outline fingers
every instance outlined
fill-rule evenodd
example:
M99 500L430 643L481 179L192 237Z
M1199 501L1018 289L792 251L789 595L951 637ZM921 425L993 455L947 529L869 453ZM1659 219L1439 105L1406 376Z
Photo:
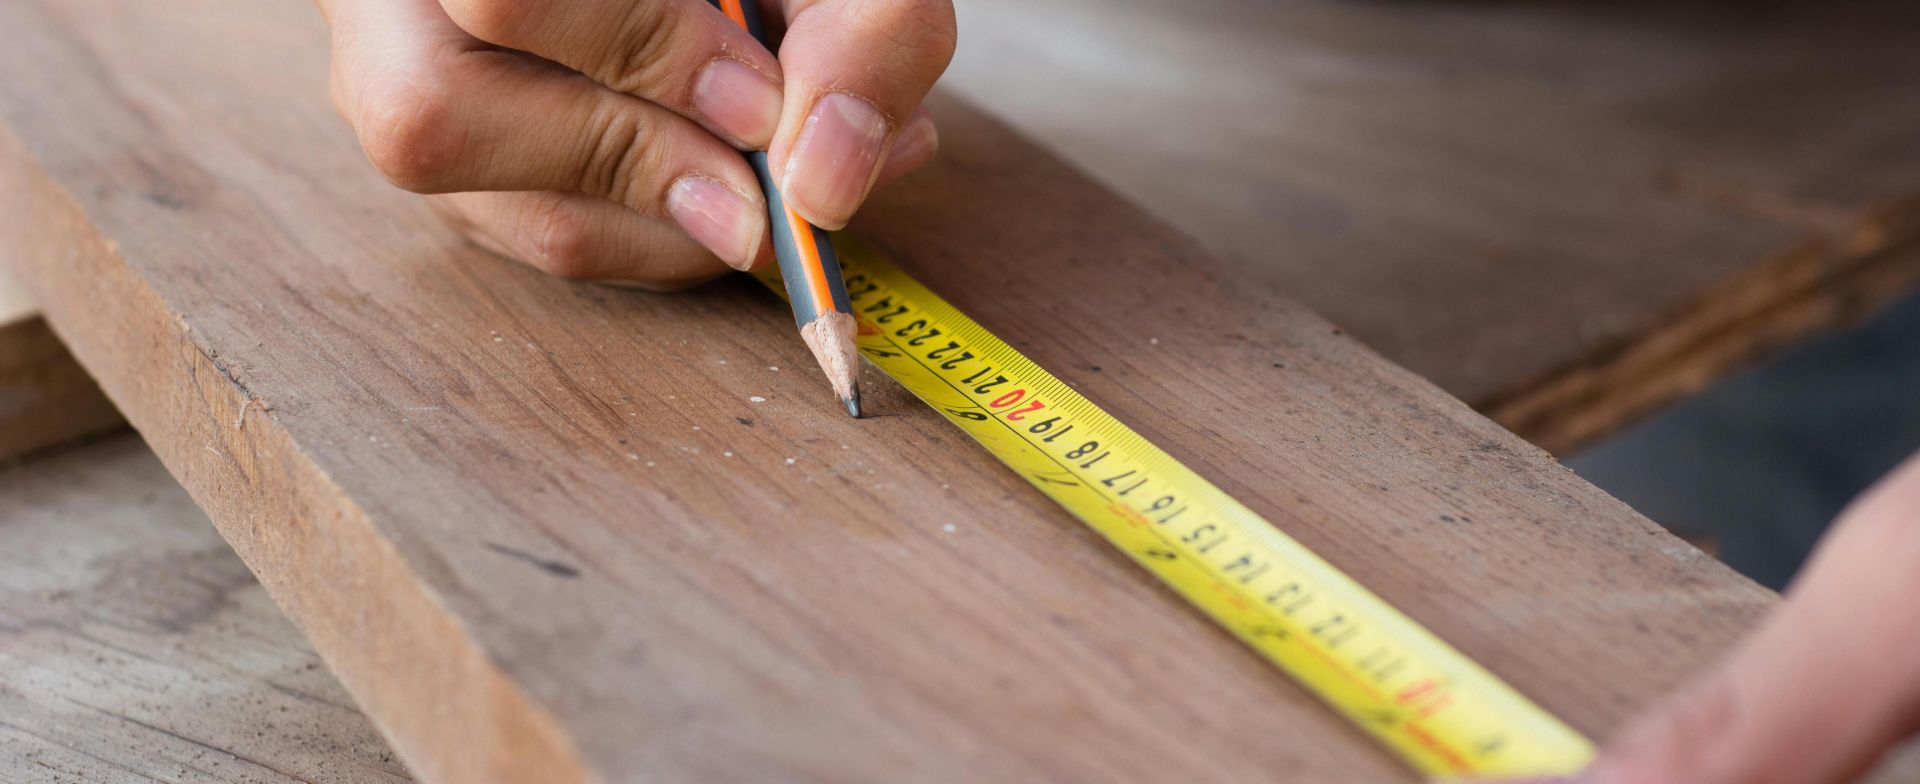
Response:
M423 193L494 191L543 192L539 197L464 197L446 201L495 246L561 275L599 279L631 274L642 259L618 260L613 249L667 253L659 263L675 275L697 268L652 232L669 219L724 263L746 270L768 257L766 206L753 175L735 148L780 138L775 166L794 206L821 226L842 227L872 187L921 166L938 148L937 133L919 103L952 54L953 21L947 0L794 0L786 46L802 90L781 95L780 64L726 17L700 0L320 0L335 29L334 97L375 166L397 185ZM556 215L616 214L558 193L599 195L631 210L605 229L535 231L524 226L535 218L566 226Z
M768 50L702 0L439 0L447 13L462 30L485 42L527 52L566 65L610 89L658 104L693 120L743 148L763 149L773 137L781 111L780 67Z
M1579 782L1586 784L1736 784L1759 781L1787 784L1836 784L1853 780L1898 741L1920 729L1920 666L1911 652L1920 647L1920 619L1910 599L1920 588L1920 459L1911 459L1842 516L1795 583L1781 608L1719 669L1631 727Z
M766 235L765 203L756 179L739 152L685 118L646 101L602 88L583 76L547 62L485 46L455 27L432 0L334 0L336 96L374 166L399 186L422 193L477 191L566 191L606 197L648 218L673 220L728 264L745 269L758 257Z
M464 193L432 197L433 206L480 245L558 277L664 290L683 289L728 271L710 252L667 223L642 216L598 197L556 192L522 193Z
M923 109L918 109L897 134L885 160L881 166L874 185L874 190L880 188L924 166L937 152L939 141L937 129L930 115Z
M911 169L932 154L932 122L913 119L920 104L951 58L957 32L949 0L791 0L786 4L788 27L779 52L785 79L785 108L769 154L786 202L812 222L828 229L844 228L885 169ZM904 143L919 160L910 166L890 160L890 150Z
M1826 537L1778 610L1718 669L1632 724L1584 774L1534 784L1838 784L1855 780L1896 743L1920 730L1920 662L1911 653L1920 647L1920 618L1911 599L1920 589L1920 458L1916 455L1848 509Z

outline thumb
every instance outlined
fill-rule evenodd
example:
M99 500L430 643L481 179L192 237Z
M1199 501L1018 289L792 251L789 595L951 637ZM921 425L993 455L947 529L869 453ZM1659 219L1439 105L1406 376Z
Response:
M1870 769L1891 746L1920 728L1920 660L1912 654L1920 645L1920 617L1911 600L1920 590L1920 456L1916 456L1880 483L1842 515L1777 610L1718 668L1634 723L1584 773L1554 781L1578 784L1841 784Z
M778 52L786 81L784 115L768 154L786 202L811 222L830 230L845 226L878 180L916 167L933 155L938 139L931 120L916 110L954 53L956 29L950 0L789 0L783 4L790 19Z
M1849 781L1875 764L1891 746L1920 727L1920 661L1912 653L1920 643L1920 615L1911 603L1920 581L1920 460L1912 458L1849 508L1835 524L1779 608L1723 665L1659 710L1633 724L1591 770L1586 781L1602 784L1733 784L1762 781L1783 784L1833 784Z
M1874 757L1858 753L1858 729L1848 728L1847 706L1818 698L1819 677L1755 685L1750 679L1763 671L1744 650L1719 671L1709 675L1635 722L1584 771L1565 777L1512 780L1475 780L1481 784L1648 784L1837 784L1848 781Z

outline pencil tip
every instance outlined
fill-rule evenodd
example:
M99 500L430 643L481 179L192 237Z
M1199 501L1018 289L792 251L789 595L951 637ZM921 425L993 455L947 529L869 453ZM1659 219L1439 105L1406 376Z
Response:
M851 395L842 399L846 409L850 416L857 419L862 417L859 389L856 384L852 389Z

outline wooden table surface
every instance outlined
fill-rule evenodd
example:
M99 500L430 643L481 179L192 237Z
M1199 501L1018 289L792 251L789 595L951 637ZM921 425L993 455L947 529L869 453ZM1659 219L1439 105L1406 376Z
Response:
M396 758L198 508L135 435L124 434L0 470L0 781L21 783L166 781L201 784L396 784L410 780Z
M970 0L959 4L963 45L945 82L1231 260L1243 281L1290 294L1371 346L1547 450L1562 454L1707 384L1728 370L1912 291L1920 276L1920 32L1920 6L1903 0L1843 0L1817 3L1365 2L1302 0Z
M1725 574L1698 562L1697 558L1662 562L1665 568L1674 570L1670 576L1652 577L1646 570L1629 569L1630 574L1624 581L1607 584L1609 588L1631 587L1638 580L1651 579L1645 586L1662 585L1666 587L1657 592L1637 592L1630 590L1619 596L1602 599L1597 594L1593 600L1599 603L1586 606L1585 609L1615 619L1643 613L1658 619L1672 619L1676 624L1685 625L1685 618L1694 617L1697 620L1703 611L1712 619L1698 629L1689 629L1687 645L1672 650L1671 660L1662 662L1655 672L1639 672L1626 679L1640 684L1614 685L1612 688L1582 688L1561 693L1580 694L1583 698L1603 697L1608 706L1600 708L1573 706L1566 712L1582 715L1575 720L1584 726L1597 731L1615 722L1635 705L1644 702L1648 695L1658 693L1661 684L1670 683L1695 664L1706 660L1711 652L1739 628L1739 622L1724 614L1730 612L1740 618L1751 617L1751 611L1759 605L1752 603L1761 595L1744 586L1737 580L1728 581ZM1604 497L1566 477L1554 476L1536 456L1529 456L1523 448L1501 459L1517 468L1517 473L1505 477L1505 481L1519 481L1526 486L1517 493L1473 479L1478 474L1468 471L1464 473L1469 489L1447 495L1457 502L1491 504L1493 517L1481 519L1491 523L1490 527L1503 528L1507 522L1518 522L1518 520L1503 521L1502 517L1517 513L1521 509L1531 509L1530 513L1541 518L1532 522L1533 525L1564 525L1572 522L1571 518L1566 515L1574 508L1590 509L1581 505L1601 502L1600 528L1619 525L1633 518L1617 508L1603 503ZM1312 380L1307 383L1315 385L1336 383L1342 378L1355 378L1356 368L1364 370L1358 377L1368 379L1363 389L1385 384L1388 390L1371 389L1360 396L1364 399L1368 394L1384 397L1387 400L1401 399L1416 407L1417 414L1411 418L1415 421L1424 421L1439 414L1439 421L1431 423L1433 431L1423 441L1428 451L1439 450L1444 453L1449 439L1447 433L1473 433L1477 445L1476 450L1502 443L1498 433L1486 430L1482 424L1473 424L1471 418L1457 413L1449 413L1443 398L1417 387L1405 388L1404 385L1408 382L1363 353L1353 354L1350 349L1337 349L1331 353L1342 358L1329 367L1318 367L1319 362L1309 361L1309 366L1301 368ZM140 400L140 405L148 409L147 428L151 438L157 432L164 440L160 442L163 451L174 451L171 461L177 472L186 467L190 472L186 478L197 494L205 495L210 493L245 494L262 492L248 472L234 473L228 468L198 464L183 458L177 450L191 446L178 432L179 423L168 421L170 417L194 412L204 405L212 408L215 420L226 412L221 410L219 406L232 406L233 400L219 400L219 396L233 391L220 389L217 381L212 388L202 387L201 392L209 397L208 401L172 400L159 402L135 391L121 390L125 400ZM1362 463L1371 466L1372 471L1387 469L1394 481L1382 483L1377 489L1368 490L1367 493L1379 492L1389 499L1383 502L1367 502L1364 496L1353 497L1354 488L1339 490L1337 496L1362 505L1393 507L1407 500L1405 488L1396 488L1403 481L1413 482L1415 484L1442 481L1440 478L1458 471L1461 465L1432 454L1412 458L1384 459L1378 453L1368 454L1367 438L1357 439L1354 433L1347 433L1334 441L1336 452L1347 453L1327 459L1316 470L1329 470L1343 465L1353 467L1355 458L1366 458ZM270 354L247 354L244 342L219 344L240 350L237 352L243 357L239 366L233 365L232 352L225 363L215 361L214 366L221 375L250 394L237 406L238 417L234 421L240 422L243 428L253 426L247 423L250 405L254 415L269 415L268 420L277 429L290 417L281 406L289 400L311 404L310 395L282 395L278 385L287 383L282 371L264 371L267 388L276 389L272 398L251 391L261 388L262 365L255 363L265 362L265 364L277 364L268 358ZM1503 621L1509 628L1479 644L1476 653L1501 665L1497 668L1526 672L1528 658L1538 659L1526 651L1514 651L1515 641L1528 639L1528 635L1540 634L1545 626L1554 626L1553 619L1527 618L1527 612L1541 613L1542 603L1503 598L1498 604L1502 608ZM1014 152L1010 154L1010 159L1023 160L1034 154L1022 150L1019 142L1005 139L989 126L980 125L978 120L971 118L963 109L954 108L951 111L958 118L956 125L963 132L955 142L962 157L961 167L993 170L995 163L1004 165L1007 159L998 156L1009 155L1003 148L1014 147ZM1296 770L1306 771L1302 780L1314 780L1315 771L1326 780L1347 780L1340 777L1354 775L1356 771L1378 771L1381 776L1391 777L1398 773L1392 768L1380 768L1377 762L1367 762L1370 759L1370 751L1362 743L1356 747L1354 739L1336 729L1321 742L1331 743L1330 752L1336 758L1333 762L1307 762L1300 759L1286 759ZM168 252L164 250L169 244L178 245L182 241L177 235L169 238L166 232L153 226L142 226L143 220L131 218L122 211L125 205L111 203L113 200L99 201L102 193L79 194L76 201L97 216L101 211L118 216L90 227L101 232L98 236L114 236L133 226L141 226L135 233L141 235L140 239L152 244L147 249ZM156 86L163 88L158 94L143 94L139 99L126 102L146 110L166 112L189 108L194 100L221 101L223 94L216 90L214 96L188 96L183 94L165 92L168 78L193 77L206 78L206 74L197 68L166 75L152 76L157 82L145 82L146 77L135 77L123 71L112 78L116 83L132 80L143 92ZM345 719L331 708L322 712L329 717L327 722L304 724L311 731L332 739L328 743L340 744L330 747L344 750L337 753L361 762L380 759L374 750L378 745L367 740L364 725ZM1452 610L1439 606L1447 596L1456 596L1461 591L1457 586L1439 587L1447 581L1447 575L1401 575L1388 581L1403 586L1399 590L1411 600L1403 603L1420 606L1427 614L1439 616L1444 622L1470 626L1468 622L1444 617ZM1628 525L1639 536L1653 536L1649 541L1609 539L1605 534L1597 538L1563 529L1557 537L1571 534L1574 542L1563 545L1574 548L1570 552L1580 558L1580 551L1606 543L1604 546L1624 546L1626 554L1634 559L1656 552L1666 553L1667 548L1674 547L1671 540L1653 532L1644 525L1644 521ZM298 648L297 641L291 641L291 630L281 626L277 631L273 627L271 612L262 613L263 605L257 599L240 599L235 602L243 606L245 620L234 622L236 626L254 629L253 634L280 641L275 643L277 654L289 662L298 662L298 656L293 651ZM216 681L204 677L180 679L177 676L168 676L164 667L148 667L137 671L118 666L118 661L101 660L99 668L88 668L84 662L63 661L70 678L88 678L87 672L99 673L111 671L114 677L129 682L162 682L172 678L176 682L197 682L201 687L210 687ZM207 577L244 596L248 591L258 594L257 590L223 582L232 576L231 567L218 565L219 559L196 553L204 553L204 528L199 543L171 550L167 555L176 566L187 565L189 572ZM1280 725L1295 732L1324 733L1330 728L1322 726L1326 718L1316 713L1312 705L1298 706L1299 695L1289 693L1283 686L1279 699L1264 691L1267 709L1282 713ZM254 30L278 29L280 26L304 32L310 29L310 21L277 25L259 24L262 20L287 20L290 11L276 7L276 11L240 11L228 15L229 19L220 28L229 32L256 23ZM44 596L33 610L44 615L63 619L56 622L76 628L82 625L89 612L97 612L91 603L48 604ZM893 210L893 215L911 223L921 209L924 194L942 194L940 184L921 186L921 190L894 196L894 204L883 209ZM319 774L312 771L294 774L300 777L313 776L316 781L390 780L371 776L390 776L399 774L395 768L384 762L365 765L363 770L355 768L355 774L364 778L339 778L344 773ZM230 517L224 524L229 526L229 536L235 536L234 526L243 524L257 528L267 522L257 517L259 510L248 511L249 501L229 498L221 501ZM1123 564L1106 563L1112 560L1099 558L1100 551L1097 545L1087 543L1087 556L1095 556L1095 563L1105 565L1095 571L1102 575L1102 580L1132 585L1142 579L1128 572ZM384 207L391 207L397 215L409 216L407 225L412 231L424 231L433 237L432 243L446 243L444 236L425 223L412 223L416 212L410 210L404 201L380 196L370 199ZM229 641L216 640L184 647L190 660L193 656L201 656L214 661L231 655L234 650L239 650L244 646ZM246 746L246 738L227 739L220 731L198 733L189 738L178 738L182 748L191 751L192 742L232 750ZM116 764L124 763L130 769L149 763L157 770L163 766L162 760L171 760L187 752L164 751L145 756L135 752L113 759ZM1477 563L1480 558L1501 557L1499 554L1505 552L1508 559L1526 551L1528 544L1509 552L1504 546L1486 550L1486 542L1475 537L1466 537L1467 542L1478 542L1478 544L1470 544L1469 549L1463 552L1470 552ZM108 31L103 35L79 36L88 41L80 47L111 45L115 35L134 36L130 29L136 24L133 20L118 23L122 27L116 31L116 25L103 25ZM1350 429L1356 413L1365 419L1365 412L1341 412L1310 406L1307 415L1320 421L1322 425L1347 422ZM281 536L263 530L239 531L240 542L251 544L258 569L262 552L282 543L264 542L256 539L260 536ZM164 56L171 53L161 48L151 52L122 53L121 55L100 57L102 68L124 67L126 64L147 56ZM1384 428L1388 432L1400 432L1404 437L1410 424L1405 415L1386 416L1373 408L1377 415L1385 417L1366 426L1371 428ZM0 746L0 752L18 752L21 749L35 750L35 755L49 754L46 738L24 743L20 738L8 736L12 744ZM1084 186L1076 186L1081 190L1069 189L1078 198L1088 199L1093 204L1092 216L1125 215L1124 210L1099 199L1084 196ZM148 469L143 475L138 468L129 469L126 467L133 459L117 452L105 458L94 457L103 464L122 467L130 476L144 476L149 483L153 480L151 468ZM1122 593L1136 596L1136 598L1151 598L1151 603L1163 612L1171 612L1177 614L1180 610L1178 603L1169 601L1148 587L1146 594L1134 594L1135 589L1127 588ZM233 441L210 442L203 446L230 450L236 448L272 448L271 438L265 447L250 437L235 436ZM266 763L270 768L274 757L281 752L267 747L272 745L270 741L259 741L257 737L249 755L254 761ZM114 7L111 3L77 4L67 22L85 21L91 17L87 16L91 11ZM1404 536L1410 533L1391 521L1384 528L1372 520L1360 526L1371 537L1390 530L1395 536ZM145 182L160 185L163 189L156 195L148 190L148 201L164 202L178 195L164 190L164 187L179 185L165 176ZM73 188L73 184L90 177L81 170L55 166L51 170L62 177L81 177L81 180L63 180L61 188ZM297 54L301 46L311 46L311 41L301 41L298 35L281 34L268 36L273 44L291 44ZM153 259L142 250L116 250L115 253L129 253L125 260L141 267ZM191 322L210 318L217 326L233 316L212 311L190 311L195 314ZM1532 675L1548 692L1571 688L1537 672ZM1208 633L1203 624L1176 624L1184 641L1186 635L1197 634L1204 637ZM26 12L28 16L11 19L27 19L40 24L50 18L24 7L9 10L8 14ZM163 614L167 602L153 602L127 610ZM1306 349L1308 353L1327 352L1326 345L1320 345L1324 340L1308 340L1308 346L1291 346L1293 350ZM58 146L48 142L50 137L40 137L29 144L36 154ZM1227 669L1240 674L1260 678L1257 666L1249 669L1241 663ZM1330 550L1345 551L1346 558L1361 557L1339 545L1338 537L1323 542ZM65 764L78 766L69 770L88 770L88 765L98 765L100 761L80 762L68 754ZM16 641L6 638L8 648L0 649L0 657L15 655L18 650L23 650ZM292 124L302 128L303 123L313 122L315 115L303 106L302 113ZM151 378L165 378L173 370L145 368L141 372ZM195 672L207 672L205 663L187 664L187 659L173 666L185 671L197 667ZM100 725L116 727L114 731L138 735L142 731L130 729L126 722ZM1576 607L1589 600L1575 600L1570 594L1554 597L1547 605L1555 602L1572 602ZM302 687L324 692L326 687L321 681L301 680ZM1092 636L1097 639L1113 639L1113 635L1101 635L1088 630L1073 633L1073 638ZM1533 496L1542 499L1561 498L1545 507L1535 506L1526 499ZM433 252L462 258L472 256L471 252L440 249ZM69 463L56 463L56 469L78 475L81 469ZM1462 543L1459 541L1448 542L1444 538L1439 542L1423 540L1427 545L1439 545L1443 550ZM1214 640L1212 645L1203 648L1208 656L1218 657L1223 651L1215 650L1222 641ZM180 530L167 534L177 544L193 539L185 535ZM1044 508L1025 509L1020 503L1008 513L1029 515ZM197 66L217 66L219 56L202 53L208 62L197 63ZM1319 485L1321 490L1333 487L1327 484L1330 477L1320 477L1305 484ZM30 541L46 542L45 526L34 532L30 525L30 535L39 537ZM1154 234L1156 241L1178 247L1181 241ZM0 522L0 537L11 533L17 534L19 528L9 528L6 522ZM421 736L404 734L401 736L405 748L405 742L422 743ZM1013 497L1023 497L1024 490L1017 485L1006 487ZM937 428L924 432L916 429L910 431L937 439L940 436ZM9 515L0 517L0 521L28 518L9 509ZM48 691L30 695L27 704L38 699L48 701ZM333 644L365 644L367 641L334 639ZM88 329L99 329L86 319L76 319L76 323ZM338 444L320 444L322 451L333 452L341 447ZM235 688L259 690L253 685L255 682L246 680ZM1072 607L1072 602L1062 598L1062 608L1055 608L1055 618L1063 617L1057 614L1060 609ZM1299 323L1300 318L1308 318L1299 315L1286 316L1284 323ZM1111 385L1108 392L1125 396L1127 390ZM1172 650L1173 652L1187 649L1173 641L1164 650ZM111 487L105 485L96 486L102 495L112 495ZM97 597L105 601L121 595L116 593L104 593ZM1429 531L1411 534L1417 539L1434 536ZM1418 573L1420 569L1400 564L1391 570L1406 569ZM808 388L805 384L795 384L795 395ZM338 156L339 149L325 149L326 156ZM97 352L107 341L97 339L93 342ZM1524 585L1526 569L1513 582ZM163 405L169 410L157 413L152 410L155 405ZM190 366L199 360L187 355L184 359ZM25 605L19 604L19 598L9 600L15 609ZM313 624L316 620L315 616L305 616L303 622ZM280 588L282 600L287 601L287 587ZM1514 585L1502 584L1502 591L1513 591ZM113 362L127 362L125 355L113 358ZM489 264L485 259L469 259L472 263ZM338 436L338 423L327 426ZM21 164L22 159L15 156L9 165ZM19 104L0 104L0 108L12 107L17 109ZM1185 255L1184 249L1168 251L1177 255ZM899 479L901 475L890 473L881 476ZM130 535L124 527L119 529L121 537ZM356 494L353 499L358 502L368 497ZM1006 530L993 532L996 536L1007 536ZM241 58L248 56L245 52L228 56ZM0 261L15 262L17 259L7 259L5 256L0 256ZM551 285L537 282L528 285L542 287ZM744 295L728 292L727 299ZM181 285L177 280L161 288ZM560 301L567 301L571 294L562 294ZM925 231L924 227L907 230L910 235L913 231ZM0 690L0 700L11 696ZM601 299L605 295L592 295L589 300ZM1315 521L1306 520L1308 527L1316 527ZM19 250L19 244L7 248L7 251ZM39 253L51 250L45 246L39 246ZM1416 597L1418 593L1433 593L1432 596ZM50 552L71 552L55 547ZM382 431L369 431L375 439ZM338 139L332 139L327 144L337 146ZM258 122L259 118L247 118L245 122ZM1494 645L1491 641L1496 639L1508 640ZM509 449L503 456L510 457L515 453ZM259 682L271 681L272 677L262 677ZM75 44L78 39L67 41L62 45ZM1676 585L1688 586L1676 593ZM1621 596L1633 599L1621 604ZM1308 495L1319 491L1309 486ZM540 295L551 301L552 293ZM1154 392L1145 393L1149 403ZM1197 264L1198 266L1206 263L1201 261L1183 262ZM328 700L336 709L339 701ZM7 768L0 766L0 775L4 775ZM253 463L253 469L261 468L263 464ZM311 69L303 78L312 79ZM147 208L134 205L135 212ZM55 150L56 156L70 154ZM1377 570L1381 565L1373 565L1368 570ZM444 760L435 759L436 765L444 764ZM221 129L223 133L232 133L233 129ZM181 173L173 170L168 176L175 176ZM541 590L541 586L534 582L534 590ZM15 92L12 97L18 99L22 93ZM137 41L137 38L123 38L124 41ZM190 203L186 212L195 212ZM67 191L68 196L77 196L72 190ZM77 158L67 158L70 163L77 162ZM1225 661L1236 661L1230 654ZM113 176L121 176L124 172L115 172ZM74 545L76 548L84 548L85 544ZM1448 629L1450 639L1456 636ZM248 715L243 709L237 715ZM313 764L313 759L306 759L307 764ZM18 118L9 118L9 122L16 122ZM263 304L265 300L256 300L256 304ZM1554 506L1560 507L1557 511L1550 511ZM110 182L111 179L99 180L97 182ZM1278 304L1284 310L1290 306ZM299 415L290 418L298 422ZM292 59L301 63L300 56ZM950 181L945 187L954 188ZM338 620L319 618L318 621ZM1510 444L1503 449L1513 450ZM511 577L510 571L501 574ZM1231 652L1231 644L1224 646ZM72 27L69 25L66 31L71 32ZM517 282L519 278L508 275ZM235 512L235 507L240 507L239 513ZM230 239L240 235L228 235ZM1075 567L1084 568L1087 563ZM166 595L164 590L160 592L160 596ZM361 689L369 688L361 683ZM1287 708L1288 705L1296 705L1295 708ZM1679 641L1673 637L1669 642ZM132 46L132 49L139 49L139 46ZM67 754L67 752L59 752L59 754ZM16 757L16 759L24 759L24 757Z

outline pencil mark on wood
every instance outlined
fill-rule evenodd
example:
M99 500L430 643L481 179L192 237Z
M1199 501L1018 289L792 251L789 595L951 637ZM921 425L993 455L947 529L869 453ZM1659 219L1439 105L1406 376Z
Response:
M557 560L545 558L505 545L490 541L485 544L496 552L525 562L535 566L547 573L558 577L570 579L578 578L581 573L578 568Z

